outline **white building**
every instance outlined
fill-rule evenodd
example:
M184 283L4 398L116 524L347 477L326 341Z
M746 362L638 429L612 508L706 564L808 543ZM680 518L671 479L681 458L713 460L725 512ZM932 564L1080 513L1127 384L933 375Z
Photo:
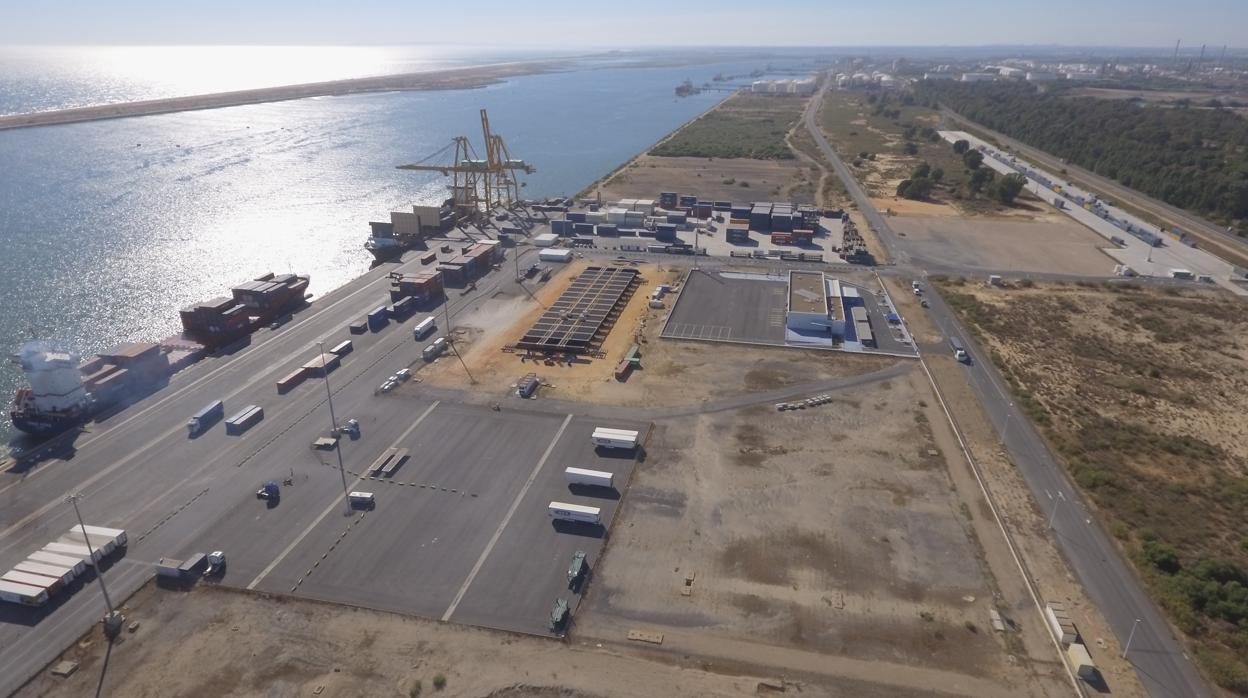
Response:
M924 74L923 79L931 81L948 80L953 80L959 76L952 73L942 72L929 72Z
M828 281L822 272L791 270L789 274L788 302L786 310L786 327L790 330L811 334L843 336L845 320L840 298L840 282L836 280Z
M974 82L993 81L997 79L998 75L994 73L979 72L981 73L963 73L961 77L961 82Z
M998 71L999 75L1006 78L1023 78L1025 74L1025 71L1019 68L1011 67L1001 67Z
M1027 73L1025 79L1029 82L1044 82L1055 81L1058 77L1056 73L1050 72L1042 72L1034 71Z
M1078 81L1083 80L1094 80L1099 78L1099 76L1096 72L1088 71L1069 71L1065 73L1065 78L1068 80L1074 80Z

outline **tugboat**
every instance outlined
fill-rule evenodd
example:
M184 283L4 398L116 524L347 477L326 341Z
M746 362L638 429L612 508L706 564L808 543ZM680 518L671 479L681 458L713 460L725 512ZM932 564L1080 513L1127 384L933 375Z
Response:
M18 389L10 415L14 426L24 432L40 438L50 437L80 425L91 416L93 402L84 385L83 377L79 369L79 356L42 341L33 341L25 344L12 359L21 367L29 382L30 387Z

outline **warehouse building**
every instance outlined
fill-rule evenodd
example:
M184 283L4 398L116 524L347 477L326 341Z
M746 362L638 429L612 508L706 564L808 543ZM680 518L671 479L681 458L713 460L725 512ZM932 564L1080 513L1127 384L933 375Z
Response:
M845 329L845 321L841 298L841 286L838 280L830 280L821 272L789 270L788 299L786 311L786 328L797 333L843 336Z

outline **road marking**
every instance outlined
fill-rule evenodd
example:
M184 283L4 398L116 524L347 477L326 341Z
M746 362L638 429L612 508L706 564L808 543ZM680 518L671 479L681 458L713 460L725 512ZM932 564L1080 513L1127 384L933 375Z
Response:
M514 499L509 509L462 585L448 608L441 618L443 622L448 621L454 612L482 567L522 500L553 451L573 417L572 413L568 414L527 480Z
M334 508L340 506L341 501L336 499L312 522L266 567L246 586L247 590L253 590L276 566L282 562L285 558ZM414 431L441 402L435 401L414 421L412 425L399 436L391 447L396 447ZM364 477L359 477L350 487L354 487L364 480Z

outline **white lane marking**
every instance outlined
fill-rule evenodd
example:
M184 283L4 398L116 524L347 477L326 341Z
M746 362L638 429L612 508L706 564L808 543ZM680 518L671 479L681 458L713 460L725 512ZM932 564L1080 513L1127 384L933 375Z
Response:
M509 509L459 590L451 604L441 618L443 622L448 621L454 612L482 567L522 500L553 451L573 417L572 413L568 414L542 456L532 471L529 477L514 499Z
M341 506L342 502L335 497L335 501L331 502L321 514L313 521L266 567L246 586L247 590L253 590L277 565L281 563L326 516L337 507ZM441 403L435 400L413 424L398 437L391 447L397 447ZM366 479L366 476L359 476L349 488L353 488Z

